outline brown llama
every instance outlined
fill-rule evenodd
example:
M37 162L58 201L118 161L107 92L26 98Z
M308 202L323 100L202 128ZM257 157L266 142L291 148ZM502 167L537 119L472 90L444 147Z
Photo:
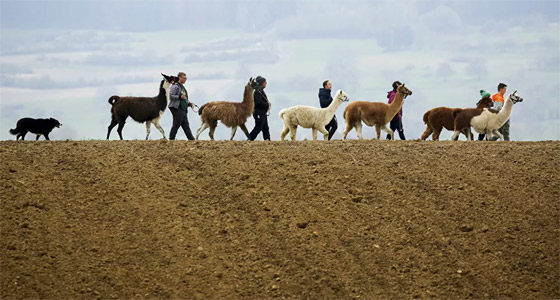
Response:
M397 87L397 92L395 96L395 100L390 104L379 102L356 101L349 104L344 111L343 116L346 122L346 128L343 134L343 139L346 139L348 132L355 128L359 139L363 139L362 132L362 121L369 127L375 126L378 141L380 138L380 130L382 129L390 135L392 140L394 139L394 131L387 127L387 125L400 110L406 97L413 94L403 83Z
M472 118L477 116L481 114L486 111L497 114L499 111L492 109L488 108L492 102L491 98L489 96L481 99L477 104L477 108L468 108L453 112L454 124L454 131L457 133L453 135L452 140L457 140L460 133L464 134L467 138L467 140L473 140L473 136L471 132L471 125L470 123Z
M436 107L430 110L425 113L423 117L423 121L428 126L421 136L421 140L426 140L432 134L432 140L439 140L439 137L442 130L444 128L450 131L454 131L454 116L464 109L461 108ZM477 104L477 108L489 108L492 103L491 99L488 96L479 100Z
M210 128L209 135L212 141L214 138L214 132L218 121L221 121L227 128L232 127L231 139L232 141L239 126L249 139L249 133L245 125L247 118L253 114L254 108L254 103L253 90L257 87L257 83L255 79L251 77L245 87L243 98L243 102L237 102L217 101L206 103L199 108L198 114L200 115L202 123L196 134L196 138L198 141L200 135L205 129Z

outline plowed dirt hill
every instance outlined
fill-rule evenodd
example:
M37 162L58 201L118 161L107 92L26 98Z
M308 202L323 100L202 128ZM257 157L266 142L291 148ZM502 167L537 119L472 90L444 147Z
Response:
M560 298L560 142L457 142L381 141L283 142L87 141L26 142L0 141L0 230L0 297L9 298L87 299L92 298L181 298L264 299L277 297L311 299L441 298L505 298L528 299Z

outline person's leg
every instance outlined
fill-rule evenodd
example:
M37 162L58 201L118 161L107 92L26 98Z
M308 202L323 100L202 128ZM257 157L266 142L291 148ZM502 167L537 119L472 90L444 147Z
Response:
M404 129L402 123L402 119L398 119L398 125L397 129L399 136L401 140L406 140L404 133Z
M189 124L188 118L187 111L184 111L184 116L182 122L181 121L181 126L188 140L193 140L195 139L191 131Z
M253 116L255 120L255 125L253 129L250 133L249 136L249 140L253 141L254 140L255 140L258 135L261 131L263 123L262 118L260 113L256 112L254 112Z
M270 135L268 123L268 118L266 114L263 114L263 123L262 127L263 139L266 140L270 141Z
M327 131L329 132L328 136L328 140L331 140L333 135L337 132L338 126L336 116L334 116L332 120L330 122L326 127ZM330 128L327 128L328 127Z
M500 132L503 136L505 141L509 141L510 139L510 134L509 136L510 128L510 121L508 120L499 130Z
M184 111L179 110L181 109L170 108L173 118L172 128L170 130L170 134L169 139L174 141L179 127L181 126L183 119L184 115Z

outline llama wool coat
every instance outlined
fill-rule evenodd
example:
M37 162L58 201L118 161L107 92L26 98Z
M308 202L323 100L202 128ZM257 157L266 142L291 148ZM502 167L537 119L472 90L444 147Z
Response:
M169 108L173 108L177 109L180 108L186 111L188 107L188 94L185 88L179 83L174 83L169 92L170 96L170 102L168 106ZM184 90L186 99L184 99L184 100L180 98L182 90L183 92Z

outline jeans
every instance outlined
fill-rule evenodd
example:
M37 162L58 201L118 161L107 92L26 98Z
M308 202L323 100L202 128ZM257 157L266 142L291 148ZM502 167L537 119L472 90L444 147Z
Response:
M190 129L187 115L187 111L181 109L171 108L170 108L173 118L173 124L170 133L169 139L171 140L175 140L178 129L181 127L185 133L186 137L190 140L194 140L195 139Z
M336 116L334 116L332 120L325 126L325 128L328 132L328 140L331 140L332 137L336 131L338 127L337 122Z

